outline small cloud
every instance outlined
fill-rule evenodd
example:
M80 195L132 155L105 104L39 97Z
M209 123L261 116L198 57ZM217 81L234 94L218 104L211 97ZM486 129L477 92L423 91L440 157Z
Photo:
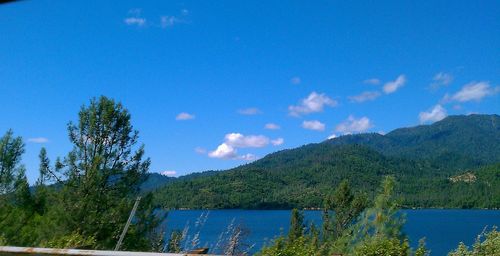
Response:
M377 98L381 95L381 93L377 91L366 91L358 95L348 97L351 101L352 102L361 103L367 101L375 100Z
M301 100L300 105L295 105L289 106L288 111L289 109L289 114L293 116L297 116L304 115L317 112L322 112L325 106L329 106L332 107L337 106L338 102L330 98L324 94L320 94L313 92L306 98Z
M252 154L248 153L244 155L242 155L237 157L238 160L250 161L254 161L258 159L257 156L256 156Z
M278 146L283 144L284 143L284 139L282 138L276 138L278 139L271 140L271 144L275 146Z
M207 152L208 151L204 148L200 147L196 147L194 150L196 153L201 154L206 154Z
M335 134L331 134L331 135L326 138L328 139L333 139L339 137Z
M226 134L225 139L225 143L231 146L239 148L244 148L253 147L258 148L263 147L269 144L269 140L270 139L265 136L261 135L250 135L246 136L240 133L229 133L231 134Z
M383 87L383 90L385 94L390 94L396 92L400 87L404 86L406 82L406 78L404 74L397 76L396 80L385 83Z
M47 138L43 137L37 137L33 138L29 138L27 141L31 143L41 144L46 143L50 142L49 141Z
M175 16L169 16L165 15L160 17L160 26L163 28L171 27L178 23L182 23L185 22L181 19Z
M491 87L488 81L482 81L480 82L472 82L467 84L463 86L461 90L451 96L450 97L447 93L443 99L443 102L447 102L451 101L462 102L474 101L479 102L485 97L494 95L500 91L500 87Z
M311 120L313 121L303 121L302 126L305 129L313 130L318 131L324 131L325 127L325 124L320 122L321 121L315 120Z
M215 150L209 152L208 156L212 158L227 159L245 160L249 161L257 159L254 155L250 154L242 155L238 155L237 148L258 148L266 146L270 143L270 139L262 135L250 135L246 136L242 134L238 133L230 133L225 135L224 142L218 146Z
M208 153L208 156L212 158L231 159L233 159L237 157L237 152L235 148L231 146L226 144L227 143L221 143L217 148L217 149Z
M372 79L367 79L363 81L363 83L372 85L376 85L380 84L381 81L379 79L375 78L370 78Z
M362 117L358 119L357 120L354 116L350 115L347 120L346 120L338 125L337 124L336 131L345 134L359 133L364 132L373 127L373 125L370 120L370 119L366 117Z
M124 21L127 25L135 25L140 27L145 25L146 24L146 20L145 18L135 17L127 17L129 18L125 18Z
M295 85L297 85L301 83L301 78L299 77L292 77L290 80L291 83Z
M281 128L279 125L272 123L267 123L264 127L265 129L272 130L277 130Z
M257 108L251 107L253 108L249 108L243 109L238 110L238 113L244 115L256 115L261 113L261 111Z
M385 135L387 133L384 131L378 131L377 133L381 135Z
M443 119L447 116L447 111L439 104L435 106L430 110L426 112L420 112L419 117L420 123L434 122L439 121Z
M176 117L176 120L182 121L195 119L195 115L184 112L179 113Z
M166 171L162 171L160 174L164 176L171 177L175 177L177 174L177 172L172 170L168 170Z
M433 89L437 89L441 87L449 85L453 80L453 76L451 74L442 72L438 72L433 78L432 81L433 81L430 85L431 88Z

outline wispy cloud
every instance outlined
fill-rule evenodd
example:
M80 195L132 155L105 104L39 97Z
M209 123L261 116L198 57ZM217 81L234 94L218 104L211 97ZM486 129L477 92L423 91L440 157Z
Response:
M376 78L370 78L372 79L367 79L363 81L363 83L373 85L378 85L382 82L378 79Z
M142 10L138 8L132 9L128 12L128 16L124 20L125 24L130 26L145 27L148 25L148 27L153 27L165 29L173 26L180 23L188 23L187 19L190 12L186 9L181 10L180 14L176 15L161 15L159 18L159 22L160 23L156 22L158 18L154 18L147 20L142 14Z
M312 120L310 121L303 121L302 126L305 129L319 131L324 131L325 129L325 124L320 122L321 121L316 120Z
M125 18L124 20L125 24L132 26L137 26L141 27L146 25L146 18L143 18L142 15L142 10L138 8L134 9L130 9L128 13L129 17Z
M27 141L31 143L35 143L40 144L47 143L49 142L48 138L42 137L35 137L33 138L28 138L28 140Z
M176 117L176 120L181 121L190 120L195 119L195 115L185 112L183 112L179 113Z
M258 108L252 107L250 108L242 109L238 110L238 113L244 115L256 115L261 113L261 112Z
M433 77L432 82L430 85L431 89L437 89L441 87L449 85L453 80L454 79L452 75L448 73L440 72Z
M381 95L381 93L377 91L366 91L358 95L352 96L349 97L350 101L352 102L361 103L367 101L375 100L377 98Z
M281 128L280 126L274 123L269 123L265 124L264 128L270 130L277 130Z
M406 78L404 74L397 76L396 80L385 83L383 87L383 90L385 94L390 94L396 92L400 87L404 86L406 82Z
M351 115L348 118L348 119L336 126L336 131L340 133L346 134L359 133L364 132L373 127L374 126L368 117L362 117L358 119Z
M206 154L207 152L208 151L204 148L200 147L196 147L194 150L196 153L201 154Z
M160 174L164 176L173 177L175 177L177 174L177 172L173 170L165 170L167 171L162 171Z
M301 78L299 77L292 77L290 80L291 83L295 85L297 85L301 83Z
M443 102L448 102L452 101L461 102L475 101L477 102L481 101L485 97L494 95L500 91L500 87L492 87L488 81L483 81L479 82L472 82L467 84L463 86L461 90L450 96L447 93L443 99Z
M431 109L427 111L421 112L419 113L419 117L420 123L434 122L439 121L443 119L447 116L447 111L439 104L437 105L436 105Z
M320 94L313 92L306 98L301 100L300 105L295 105L289 106L288 111L289 109L289 114L293 116L297 116L304 115L317 112L322 112L325 106L334 107L339 103L322 93Z
M135 17L127 17L129 18L125 18L124 21L127 25L135 25L140 27L146 25L146 20L145 18Z
M278 139L271 140L271 144L275 146L278 146L283 144L284 143L284 139L282 138L276 138Z

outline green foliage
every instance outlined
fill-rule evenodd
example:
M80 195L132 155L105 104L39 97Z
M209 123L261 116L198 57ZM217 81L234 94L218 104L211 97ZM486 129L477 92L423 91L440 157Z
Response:
M448 254L448 256L483 256L500 255L500 233L495 228L490 231L485 233L484 232L477 237L472 249L471 251L464 243L460 242L459 246L453 251Z
M8 194L14 191L16 183L20 177L24 176L24 167L20 163L22 155L24 152L24 145L21 137L14 137L12 130L8 130L5 135L0 138L0 197L4 199L4 195Z
M368 238L359 245L354 251L354 255L359 256L405 256L410 255L410 251L409 244L407 240L401 241L396 238L389 238L381 236L374 236L369 238Z
M70 234L57 237L55 237L49 241L48 241L41 243L42 248L43 247L54 248L91 248L95 247L96 243L96 239L93 237L86 237L75 231Z
M140 187L146 178L150 160L144 158L144 145L138 145L138 132L133 129L128 111L119 103L105 97L91 100L90 106L83 106L79 113L79 120L77 124L69 123L68 128L70 140L73 144L73 149L63 160L57 159L52 167L43 147L40 152L40 175L34 187L30 188L20 161L24 148L21 138L14 138L12 131L8 131L0 140L0 236L5 244L23 246L45 246L65 248L79 247L101 249L113 249L126 222L135 199L140 193ZM142 194L142 199L132 223L126 235L122 249L148 251L154 247L154 238L158 237L157 229L162 217L156 212L152 202L152 193Z
M274 240L273 244L264 248L259 254L264 255L333 255L337 254L350 255L404 256L412 254L409 245L405 236L401 232L404 217L396 214L399 209L394 196L395 180L391 177L385 177L379 192L372 207L367 209L360 218L358 218L366 203L364 199L355 199L363 196L353 195L348 185L347 181L337 188L334 194L327 201L331 200L331 205L341 210L341 216L332 222L340 226L343 231L333 232L327 228L323 228L323 240L318 240L318 234L313 227L307 232L303 232L296 234L299 221L292 221L290 231L287 238L283 236ZM423 241L415 255L426 255L426 250ZM352 212L346 210L352 204L361 206L356 210ZM297 219L298 211L294 210L291 217ZM360 204L355 204L356 200L362 200ZM328 215L328 210L323 213Z
M323 237L336 240L350 227L359 215L365 208L367 204L367 200L365 194L360 194L354 195L351 190L348 181L344 179L337 188L334 193L326 198L323 210Z
M304 232L305 225L304 224L304 216L302 212L301 212L297 209L293 209L291 213L291 217L289 234L288 235L288 240L292 242L298 238L303 236Z

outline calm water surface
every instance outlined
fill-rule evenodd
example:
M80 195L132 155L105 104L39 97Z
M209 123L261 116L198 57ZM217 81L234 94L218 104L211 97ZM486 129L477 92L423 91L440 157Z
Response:
M228 226L232 221L246 228L249 232L244 242L254 245L252 252L256 252L275 237L283 233L287 233L290 217L290 211L286 210L213 210L209 211L197 210L184 210L182 211L170 211L165 223L167 232L176 229L182 230L189 226L188 234L191 238L199 232L199 246L215 248L220 234L226 231ZM431 255L445 255L462 241L469 245L473 243L475 238L486 226L491 227L500 225L500 210L450 210L429 209L425 210L403 210L407 217L407 221L404 227L404 231L409 237L412 248L416 247L420 238L426 237L427 246L431 251ZM306 221L314 222L317 226L321 225L321 211L304 211ZM196 225L202 214L207 215L204 223Z

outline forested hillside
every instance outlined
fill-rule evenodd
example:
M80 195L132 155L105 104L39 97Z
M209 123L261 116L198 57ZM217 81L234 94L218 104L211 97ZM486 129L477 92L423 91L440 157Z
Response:
M449 117L432 125L398 129L386 135L372 134L349 135L316 144L310 144L294 149L273 153L253 163L218 173L196 177L180 179L165 186L156 191L156 203L171 208L264 208L321 207L324 196L332 191L343 180L349 180L355 190L363 191L372 196L381 177L387 175L393 175L399 182L398 192L404 198L403 207L463 207L500 208L500 165L494 163L500 163L500 140L499 115L472 115ZM476 177L474 181L462 181L458 175L468 173Z

